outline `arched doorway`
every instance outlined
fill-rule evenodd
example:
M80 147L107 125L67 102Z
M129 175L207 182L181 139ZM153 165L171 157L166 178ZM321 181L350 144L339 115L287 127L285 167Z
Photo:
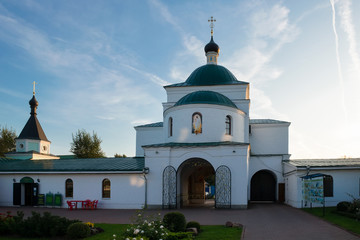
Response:
M265 170L261 170L254 174L251 180L251 193L250 200L253 201L276 201L276 179L273 173L269 171Z
M13 186L13 205L32 206L37 205L38 195L38 190L39 186L38 183L34 183L34 180L30 177L23 177L20 181L19 183L14 183Z
M179 196L179 201L180 207L214 207L214 197L215 175L215 171L212 165L207 161L203 159L199 158L192 158L184 162L179 166L177 176L179 180L178 188Z

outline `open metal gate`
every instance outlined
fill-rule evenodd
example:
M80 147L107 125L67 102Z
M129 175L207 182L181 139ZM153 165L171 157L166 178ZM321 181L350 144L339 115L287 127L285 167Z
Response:
M230 169L226 166L222 165L217 168L215 178L215 207L218 208L231 208L231 173Z
M171 166L168 166L164 169L163 174L163 189L162 204L163 208L171 209L172 208L176 208L176 191L177 193L176 184L176 172L175 168Z

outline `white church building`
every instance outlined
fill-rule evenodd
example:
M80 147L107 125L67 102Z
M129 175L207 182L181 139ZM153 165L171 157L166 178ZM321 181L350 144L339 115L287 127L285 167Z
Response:
M3 194L0 195L0 206L46 205L51 199L47 196L57 196L59 200L52 205L67 208L66 200L99 200L98 207L123 209L138 208L180 208L194 206L208 206L218 208L247 209L249 202L280 202L296 207L308 207L308 200L304 195L304 183L309 176L322 177L326 206L334 206L340 201L351 200L350 196L359 197L360 177L360 159L315 159L291 160L289 150L289 132L290 122L270 119L250 119L250 106L249 83L240 81L224 66L218 65L219 47L214 41L211 34L211 41L204 47L207 63L194 70L188 78L183 82L166 86L167 100L163 104L163 121L134 127L136 131L136 157L121 158L83 159L61 157L50 154L50 144L37 118L36 110L38 103L34 95L30 102L31 116L16 141L16 151L7 154L5 158L0 158L0 188Z

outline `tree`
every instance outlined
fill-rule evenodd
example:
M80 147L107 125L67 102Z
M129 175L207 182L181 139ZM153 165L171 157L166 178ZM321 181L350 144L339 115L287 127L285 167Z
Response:
M122 155L117 153L113 156L116 158L125 158L128 157L124 154L122 154Z
M4 154L8 152L14 151L16 148L16 144L15 140L17 136L15 130L11 129L13 128L9 129L6 127L2 127L0 131L0 157L4 157L5 156Z
M72 141L71 146L71 147L70 151L75 154L78 158L104 158L105 154L102 150L100 145L102 141L97 135L94 131L92 136L87 132L83 129L82 130L78 130L76 134L72 134L73 143Z

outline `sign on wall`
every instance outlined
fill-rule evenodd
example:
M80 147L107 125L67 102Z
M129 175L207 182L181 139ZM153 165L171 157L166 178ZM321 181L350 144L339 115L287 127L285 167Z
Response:
M322 174L314 174L316 175L311 175L304 177L302 177L302 191L303 199L305 203L305 207L308 203L313 203L324 204L324 182L323 184L324 175Z

